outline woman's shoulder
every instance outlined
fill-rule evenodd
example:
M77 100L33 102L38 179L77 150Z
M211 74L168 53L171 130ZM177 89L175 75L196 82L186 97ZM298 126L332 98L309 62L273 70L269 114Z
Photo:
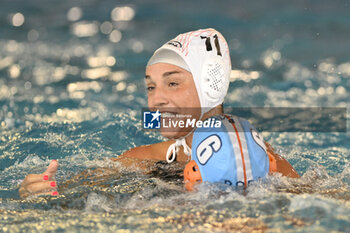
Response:
M169 140L167 141L161 142L153 144L148 145L144 145L136 147L133 148L125 152L121 155L120 156L127 158L149 159L154 160L164 160L164 156L169 146L173 143L174 143L174 140Z

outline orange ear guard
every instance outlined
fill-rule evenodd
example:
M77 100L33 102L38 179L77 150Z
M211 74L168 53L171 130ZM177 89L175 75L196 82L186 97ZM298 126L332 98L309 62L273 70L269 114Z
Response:
M185 187L188 191L192 191L195 189L193 188L196 183L201 183L202 181L202 179L199 168L195 161L193 160L191 160L186 166L184 170L184 177Z

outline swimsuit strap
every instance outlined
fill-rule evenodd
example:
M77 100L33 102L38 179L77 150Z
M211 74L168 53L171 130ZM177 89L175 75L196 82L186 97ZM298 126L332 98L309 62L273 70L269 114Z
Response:
M184 153L188 156L188 160L190 159L191 155L191 149L187 144L185 138L179 138L181 139L176 139L176 141L172 144L169 147L167 151L166 158L166 159L168 163L172 163L176 158L176 154L179 150L179 147L182 146L183 146L184 150Z

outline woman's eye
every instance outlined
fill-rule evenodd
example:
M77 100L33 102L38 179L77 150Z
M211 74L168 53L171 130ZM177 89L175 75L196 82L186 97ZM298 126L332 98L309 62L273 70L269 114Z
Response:
M178 86L179 84L175 82L171 82L170 81L169 86L174 87L174 86Z
M147 86L147 91L153 91L155 87L151 86L149 86L148 88Z

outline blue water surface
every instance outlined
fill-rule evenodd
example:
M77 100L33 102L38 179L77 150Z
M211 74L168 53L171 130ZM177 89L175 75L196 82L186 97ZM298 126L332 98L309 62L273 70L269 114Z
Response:
M350 201L349 132L262 132L263 137L293 165L302 178L295 180L275 175L253 185L244 193L229 187L220 187L210 184L202 184L197 192L185 192L181 181L143 175L134 170L126 170L108 160L136 146L165 141L156 131L144 131L141 126L141 111L147 104L144 76L145 65L155 49L181 32L212 27L223 33L229 43L233 70L229 91L224 103L226 107L349 107L350 93L350 33L349 2L345 0L326 1L318 0L288 2L273 0L253 1L161 1L61 0L42 1L0 0L0 231L7 232L29 231L34 232L84 232L89 231L116 232L121 230L143 232L163 231L210 232L248 231L273 232L350 232ZM56 180L66 188L60 196L21 200L18 194L19 185L27 174L43 172L53 158L61 163ZM95 182L88 184L89 175L84 176L79 183L66 183L79 172L101 168L122 170L121 174L104 172L102 178L90 178ZM168 173L180 172L175 168Z

